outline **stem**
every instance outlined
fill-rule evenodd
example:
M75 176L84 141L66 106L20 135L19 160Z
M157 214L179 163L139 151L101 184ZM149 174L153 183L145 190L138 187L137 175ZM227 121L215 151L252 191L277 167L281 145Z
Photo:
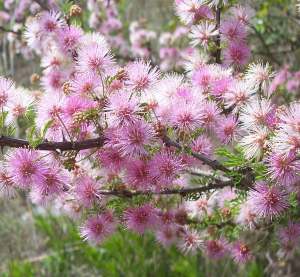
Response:
M205 155L200 153L196 153L191 151L185 151L187 152L192 156L197 159L208 165L213 168L213 169L218 170L225 172L230 172L230 170L224 166L218 161L216 160L212 160ZM172 146L180 150L187 150L183 146L176 142L172 140L167 136L165 135L163 139L164 143L165 141L166 146L170 147Z
M220 189L229 186L233 187L234 183L230 180L228 181L220 181L212 183L209 184L205 186L188 188L174 189L168 189L161 191L141 191L119 190L100 190L97 194L99 198L100 196L101 195L108 195L120 197L131 197L141 195L179 195L183 196L194 193L200 193L209 191L215 189Z
M73 143L73 140L71 135L66 126L61 118L58 113L56 115L63 127L68 135L71 142Z
M216 42L217 49L215 54L216 62L217 64L221 64L221 39L220 32L217 37ZM220 30L221 13L221 9L219 6L216 11L216 29L219 30Z
M78 151L88 149L95 148L99 148L103 146L104 144L104 137L100 136L100 137L94 139L90 139L82 141L77 141L71 142L67 141L61 142L51 142L45 141L39 144L35 147L30 146L29 141L5 136L1 136L0 139L0 146L2 147L7 146L13 148L33 148L38 150L55 151L59 150L62 151L67 151L74 150Z

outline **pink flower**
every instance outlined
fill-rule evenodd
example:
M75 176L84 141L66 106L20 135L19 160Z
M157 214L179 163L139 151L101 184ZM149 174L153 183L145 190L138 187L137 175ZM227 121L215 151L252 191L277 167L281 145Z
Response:
M116 123L118 125L125 125L131 123L133 124L137 119L138 118L137 114L139 110L138 101L139 100L135 98L135 96L130 97L130 95L126 92L121 91L123 92L118 92L111 95L109 99L110 103L108 107L108 109L110 112L111 119L112 123Z
M164 226L155 232L156 240L165 247L168 247L175 243L177 238L177 227L174 225L167 225L169 226Z
M127 226L127 228L140 234L142 234L148 229L153 229L156 225L158 221L158 219L157 212L155 208L149 204L145 204L145 205L135 208L130 208L125 211L124 216L125 221Z
M115 174L119 173L121 170L126 164L127 160L117 148L113 147L104 147L98 151L97 156L100 162L102 167L106 169L108 173Z
M179 103L174 103L173 106L170 121L173 126L179 130L185 132L191 132L195 130L200 127L201 127L202 123L199 105L196 103L185 103L181 101L175 101Z
M95 216L89 217L85 223L81 228L81 237L85 240L87 240L92 243L95 244L101 243L104 239L111 235L116 229L116 222L114 218L113 219L113 215L110 211L106 211L108 212L105 212Z
M155 154L155 155L150 162L149 167L150 165L150 174L153 179L157 180L158 185L162 187L166 187L171 186L173 182L177 177L178 174L183 170L184 166L181 158L174 153L170 151L165 150Z
M12 176L12 180L16 183L16 185L22 188L27 188L33 184L40 183L45 177L46 169L45 165L40 159L38 152L33 150L21 149L17 149L9 153L10 154L7 161L8 169L10 176Z
M226 117L222 117L222 118L217 124L216 130L215 130L218 137L221 141L222 143L227 144L234 140L237 134L238 122L235 116L231 115L230 115Z
M208 257L212 259L217 260L223 258L227 251L227 246L225 240L221 239L219 240L211 240L205 241L205 251Z
M153 140L154 136L154 132L151 126L142 120L138 120L132 124L122 127L119 131L119 143L116 145L120 150L123 155L128 156L145 155L147 152L145 146Z
M280 241L283 246L287 251L291 251L299 242L300 236L300 223L297 223L289 222L287 226L283 227L281 227L278 231L278 236Z
M250 57L250 50L246 43L242 42L231 42L224 52L224 64L228 66L234 65L238 67L240 67L246 65Z
M77 69L79 72L100 75L101 75L103 79L105 74L111 70L114 64L114 61L107 48L97 45L89 45L85 47L84 47L79 50L78 55Z
M245 263L249 261L252 257L252 255L249 246L242 242L238 241L232 245L230 251L233 258L236 263Z
M234 42L243 41L246 37L247 33L246 32L245 26L239 21L234 19L232 19L222 22L220 29L220 32L224 38L230 42L236 41Z
M52 199L63 191L63 187L67 184L68 180L67 176L66 176L58 166L59 165L51 164L51 166L46 168L45 172L44 173L44 178L41 179L33 185L33 190L35 194L40 201L37 202L44 202L44 201Z
M97 191L99 190L99 186L91 177L87 176L80 176L76 181L76 185L75 190L78 201L86 207L89 208L95 203L98 199Z
M259 217L273 219L271 218L276 217L283 213L289 206L288 199L288 193L278 186L269 186L262 182L256 184L253 190L250 191L248 199L252 209Z
M299 178L298 174L296 173L300 171L300 161L298 160L297 159L295 154L291 152L287 155L283 154L279 154L274 152L267 158L268 168L268 172L272 179L277 181L281 183L283 185L293 185Z
M81 96L90 96L97 95L96 89L101 85L101 81L99 77L95 75L83 73L81 74L77 74L71 83L71 90L77 93Z
M207 156L211 156L213 152L213 147L212 143L209 138L205 135L200 135L197 139L192 142L191 148L194 152L203 154Z
M76 49L79 45L80 40L83 35L83 32L81 28L72 25L60 29L58 33L58 39L59 45L63 52L71 52Z
M46 35L47 35L52 32L54 32L63 27L65 24L64 20L60 18L61 16L59 12L49 11L51 12L45 11L41 14L40 22L41 30Z
M126 184L131 188L139 190L148 190L151 188L152 182L152 178L150 177L150 173L149 166L147 161L139 160L131 160L133 161L129 161L126 167L126 171L124 181L125 179Z
M192 81L195 86L201 89L205 92L207 92L209 89L211 84L214 79L214 75L212 69L208 66L204 66L202 67L196 71L195 72L192 77Z
M128 78L127 83L130 89L131 89L138 92L143 92L147 90L156 83L160 76L160 74L157 68L151 68L150 62L137 61L127 65L126 71Z
M46 92L54 93L58 93L62 91L62 86L66 79L65 72L63 72L57 69L53 68L45 73L41 80L42 87L44 88Z
M182 230L182 231L180 235L180 240L178 244L179 249L185 254L195 254L198 249L202 246L203 242L203 241L200 237L200 236L195 230L191 230L186 227Z
M2 168L0 170L0 195L6 198L13 198L16 194L16 185L13 180L12 176L10 175L9 174L6 168L1 165Z
M217 105L216 102L210 101L204 101L202 105L200 114L202 122L203 127L208 129L213 128L214 128L216 124L220 118L221 111Z
M236 219L236 221L237 223L245 226L251 229L255 227L257 220L257 216L256 212L252 209L252 205L248 202L246 202L240 205L240 211Z
M226 92L228 92L231 85L233 81L232 78L228 77L222 77L222 78L212 81L211 86L211 94L217 97L221 97L222 98Z

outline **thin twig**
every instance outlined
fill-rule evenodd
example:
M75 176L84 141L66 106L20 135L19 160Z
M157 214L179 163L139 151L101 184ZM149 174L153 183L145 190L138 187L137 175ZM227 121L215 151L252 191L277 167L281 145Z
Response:
M224 172L230 172L230 170L221 164L219 161L210 159L210 158L205 155L200 153L196 153L192 151L187 151L185 152L190 153L190 155L208 165L214 169L216 170L220 170ZM180 150L185 150L185 148L180 144L172 140L167 136L164 136L163 140L168 147L172 146Z
M194 193L200 193L209 191L215 189L220 189L229 186L233 187L234 183L230 180L228 181L217 181L204 186L187 188L173 189L168 189L160 191L141 191L119 190L101 190L97 192L97 196L102 197L99 195L104 195L122 197L131 197L141 195L179 195L183 196Z

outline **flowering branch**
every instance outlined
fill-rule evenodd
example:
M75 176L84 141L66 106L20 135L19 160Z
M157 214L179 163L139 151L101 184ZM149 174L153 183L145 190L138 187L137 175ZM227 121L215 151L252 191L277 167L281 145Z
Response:
M55 151L58 150L62 151L77 150L77 151L82 150L102 147L104 143L104 137L100 137L93 139L88 139L83 141L79 141L71 142L70 141L56 142L45 141L39 144L35 147L32 147L29 142L30 141L5 136L1 136L3 137L0 137L0 146L3 147L7 146L13 148L33 148L39 150Z
M230 180L228 181L217 181L209 184L205 186L188 188L174 189L168 189L160 191L141 191L119 190L102 190L97 193L99 195L108 195L122 197L131 197L141 195L175 195L177 194L183 196L194 193L200 193L209 191L215 189L220 189L228 186L233 187L234 183Z
M195 158L199 160L213 168L213 169L218 170L225 172L230 172L230 170L224 166L218 161L216 160L212 160L205 155L200 153L196 153L192 151L186 151L188 152ZM172 140L167 136L164 136L163 140L168 147L172 146L180 150L185 150L185 148L183 146L176 142Z

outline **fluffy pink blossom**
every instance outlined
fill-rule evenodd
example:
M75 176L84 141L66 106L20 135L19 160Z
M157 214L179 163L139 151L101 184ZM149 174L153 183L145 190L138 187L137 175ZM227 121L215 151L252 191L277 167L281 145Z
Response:
M97 95L96 89L101 85L101 78L93 74L85 73L81 73L83 74L77 74L71 83L71 90L77 93L81 96L86 96L91 95L89 96Z
M59 165L51 164L51 166L47 167L44 173L44 178L41 179L33 185L33 189L36 199L36 200L40 200L37 202L43 203L45 201L53 199L56 196L63 192L63 187L67 184L68 180L67 176L62 171L58 166Z
M299 243L300 237L300 225L297 221L297 223L289 222L287 226L283 227L280 228L277 233L280 241L283 246L286 249L284 250L290 251L295 248L295 246Z
M92 216L87 219L85 223L81 228L81 235L83 239L88 241L92 243L92 244L96 244L100 243L109 236L116 230L116 221L113 216L113 214L109 211L94 216Z
M218 240L211 240L205 241L205 252L208 257L212 259L217 260L223 258L227 251L227 245L224 239L220 239Z
M253 210L259 217L272 219L282 214L289 206L288 200L288 196L287 192L282 189L281 187L277 186L270 186L266 184L261 182L256 184L253 190L250 191L248 199L251 206Z
M202 120L200 112L201 111L197 103L186 103L182 102L184 103L174 103L174 108L172 108L172 114L170 120L171 125L180 131L189 132L193 131L202 126Z
M118 125L125 125L130 123L132 124L137 120L138 116L137 116L139 109L138 103L138 99L135 98L135 96L130 97L129 93L122 91L115 93L111 95L109 99L110 103L109 102L108 110L110 111L110 115L112 123L114 123Z
M246 32L245 26L239 21L234 19L229 19L231 20L223 21L220 28L220 33L223 35L221 36L230 42L236 41L234 42L243 41L246 37L247 33Z
M136 62L131 63L126 67L126 71L128 79L127 81L129 88L135 90L133 91L142 92L147 91L148 89L156 83L160 76L160 74L157 68L152 68L149 62L138 61Z
M195 152L203 154L207 156L211 156L213 153L213 147L212 143L209 138L205 135L200 135L199 137L192 142L191 149Z
M256 212L253 209L251 205L247 202L241 204L239 213L236 219L236 222L251 229L254 228L258 220Z
M183 231L182 229L180 241L178 242L178 246L181 251L185 254L195 254L198 249L203 246L203 240L201 239L199 234L194 230L190 230L187 228L186 227Z
M65 25L65 23L63 19L62 20L61 15L59 12L49 11L51 12L46 11L42 13L40 19L41 32L49 33L58 31L61 28Z
M224 52L224 64L228 66L232 66L233 65L239 67L246 65L250 57L250 50L246 43L242 42L231 42Z
M71 25L72 26L67 26L65 27L60 29L58 33L58 39L59 45L62 51L66 53L67 52L71 52L75 50L79 45L80 40L83 35L83 32L81 28Z
M158 222L157 210L151 205L149 204L145 204L145 205L138 207L134 208L130 208L126 210L123 216L125 220L127 228L140 234L143 234L146 230L155 228L155 227Z
M111 70L114 64L113 58L106 47L102 47L98 45L89 45L80 49L78 53L78 57L77 68L79 72L94 74L102 75L103 79L105 74ZM104 78L103 81L104 83Z
M99 190L99 185L95 180L88 176L81 176L75 181L76 185L75 190L77 197L78 201L86 207L89 208L95 203L98 199L97 191Z
M110 174L116 174L120 172L122 168L126 165L127 160L117 148L113 147L104 147L98 151L97 156L98 159L101 164L101 166L107 170Z
M11 198L15 196L16 194L16 185L13 180L12 176L10 175L9 174L6 168L2 165L1 164L0 177L0 195L6 198Z
M153 179L150 176L150 171L149 166L147 161L139 160L133 160L127 163L126 170L124 181L125 180L127 185L131 188L139 190L147 190L151 189Z
M252 257L253 257L250 249L248 245L247 245L243 242L238 241L234 243L233 244L230 250L231 254L233 258L236 263L245 263L252 259Z
M234 140L236 137L238 129L238 122L236 117L232 115L230 115L226 117L222 117L222 118L217 124L217 126L215 130L218 137L222 143L227 144Z
M128 156L145 155L147 152L145 146L153 141L154 137L154 131L149 124L142 120L137 121L121 128L118 133L119 137L118 139L119 141L117 145L116 145L120 150L123 155Z
M207 102L203 102L201 109L200 115L203 123L202 126L207 129L214 128L216 123L217 123L220 118L221 111L217 105L216 102L210 101L205 101Z
M27 188L34 184L38 184L45 178L46 168L44 163L40 161L40 157L38 152L34 150L21 149L17 149L10 152L8 157L7 164L9 173L16 185L22 188Z
M165 247L168 247L176 242L177 236L177 227L174 225L166 226L164 226L155 232L156 240Z
M214 37L218 35L219 33L217 29L216 31L215 25L207 22L206 20L204 23L201 23L195 26L192 26L190 35L189 36L191 39L191 45L195 47L195 45L196 47L199 43L202 47L207 48L209 43L212 39Z
M297 173L300 171L300 162L296 157L294 153L291 153L287 155L281 154L280 154L273 152L267 157L268 172L271 178L276 181L283 185L291 185L299 179L299 177Z
M182 159L173 152L165 150L155 154L155 155L152 159L149 164L150 168L150 174L153 179L157 180L158 185L162 187L166 187L171 186L173 182L176 178L179 173L184 169L184 165L183 164Z

